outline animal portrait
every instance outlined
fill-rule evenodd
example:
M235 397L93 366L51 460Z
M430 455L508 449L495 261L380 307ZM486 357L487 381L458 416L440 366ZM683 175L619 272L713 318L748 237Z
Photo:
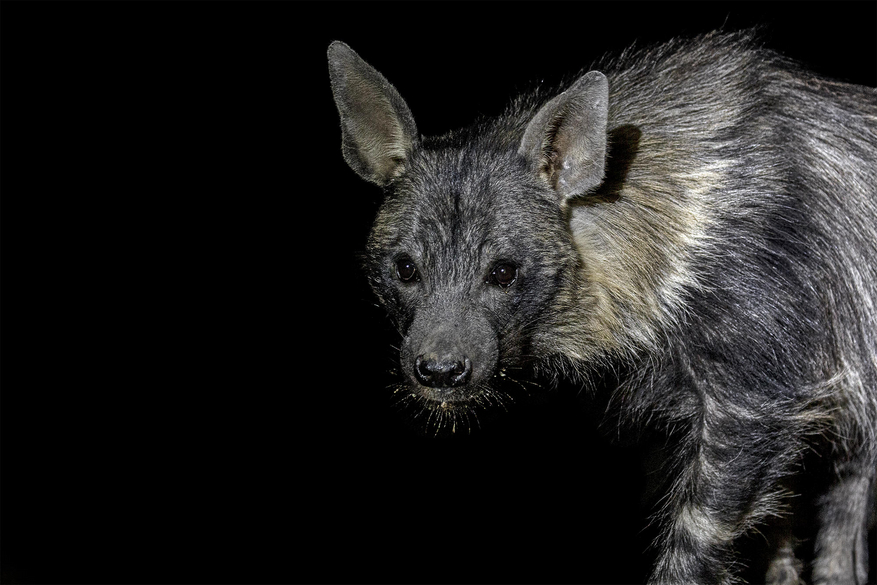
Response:
M0 57L3 304L0 396L0 583L487 583L877 585L877 2L527 3L4 3Z

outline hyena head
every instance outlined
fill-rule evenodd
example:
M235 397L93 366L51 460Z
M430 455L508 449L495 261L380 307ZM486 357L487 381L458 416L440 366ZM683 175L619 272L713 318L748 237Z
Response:
M606 148L607 80L601 73L590 72L549 102L439 138L419 137L410 110L392 85L343 43L334 42L328 50L331 83L342 126L342 152L347 163L359 176L384 188L385 196L367 243L366 270L373 289L403 335L400 358L404 381L398 391L443 419L470 412L473 406L501 401L498 378L516 375L517 369L556 354L556 331L565 326L565 307L576 303L579 258L569 227L568 199L598 186L603 177Z

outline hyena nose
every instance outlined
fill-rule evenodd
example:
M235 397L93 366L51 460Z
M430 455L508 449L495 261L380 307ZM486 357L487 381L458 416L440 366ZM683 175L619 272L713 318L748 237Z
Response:
M472 364L468 357L451 357L439 358L435 356L420 355L416 358L414 372L419 382L425 386L436 388L446 388L460 386L466 383L470 379L472 371Z

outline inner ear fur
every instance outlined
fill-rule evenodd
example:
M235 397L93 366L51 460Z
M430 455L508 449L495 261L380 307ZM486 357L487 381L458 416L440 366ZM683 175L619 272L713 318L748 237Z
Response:
M395 88L376 70L359 57L350 47L338 40L329 45L328 57L331 86L341 120L343 156L350 167L363 178L382 186L400 174L410 153L418 143L416 127L410 110Z
M591 71L581 77L568 89L548 102L540 109L527 126L518 151L529 160L533 169L564 200L584 193L600 185L604 177L607 146L608 86L607 78L598 71Z

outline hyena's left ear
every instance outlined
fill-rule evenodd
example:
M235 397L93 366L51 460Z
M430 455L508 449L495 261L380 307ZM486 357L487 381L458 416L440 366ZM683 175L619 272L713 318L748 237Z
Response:
M409 155L418 142L416 128L410 110L396 90L379 72L365 62L346 44L336 41L329 46L328 55L330 79L335 101L341 118L343 155L349 166L363 178L382 186L400 174Z
M544 105L530 122L521 141L519 152L531 162L532 167L560 196L562 201L584 193L600 184L604 177L607 142L608 83L603 73L591 71L580 78L567 90Z

